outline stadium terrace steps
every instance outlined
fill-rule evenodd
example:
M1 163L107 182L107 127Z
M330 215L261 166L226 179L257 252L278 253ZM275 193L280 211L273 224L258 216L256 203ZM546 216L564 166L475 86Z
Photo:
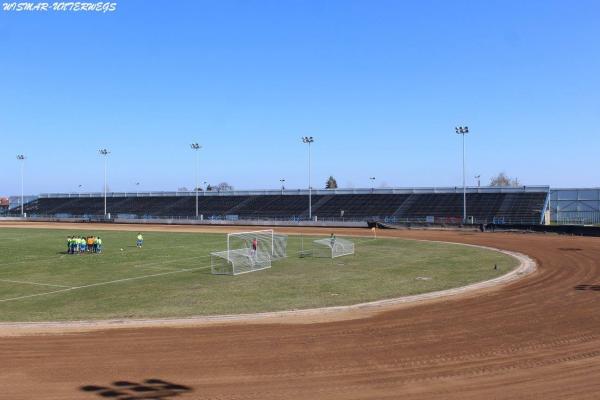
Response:
M406 214L407 216L407 211L411 209L413 207L414 203L418 201L419 199L419 195L415 194L409 194L400 205L394 212L392 215L394 217L405 217Z
M250 196L248 197L237 204L230 209L228 210L227 214L232 215L236 214L245 207L249 204L253 202L254 199L255 201L256 196Z
M539 197L534 194L528 194L521 197L511 194L507 194L498 210L498 215L510 217L517 216L521 218L525 218L533 213L540 213L543 211L544 205L539 203Z
M462 222L463 208L463 195L459 192L429 192L425 193L371 193L349 194L320 194L312 196L312 214L319 219L358 220L418 221L425 221L429 216L446 223ZM308 194L255 194L245 195L199 195L198 200L199 213L206 219L257 219L308 220ZM495 192L467 192L467 216L472 216L477 224L501 221L507 223L539 223L546 205L547 191ZM113 215L129 215L143 218L160 217L191 218L195 216L195 196L132 196L107 197L107 210ZM102 196L90 197L41 197L25 207L29 215L60 216L81 216L102 215L104 211L104 200Z
M319 209L323 208L324 214L327 214L326 209L325 204L334 198L334 196L332 195L327 195L325 196L321 196L317 197L317 201L312 204L312 213L313 215L317 215L319 214L321 210ZM307 217L309 214L309 210L307 206L305 210L301 215L302 216Z
M308 215L308 196L284 195L261 195L259 196L252 196L250 201L246 203L241 207L237 208L236 213L242 218L287 218L291 219L300 218L305 211ZM318 202L321 196L313 196L313 202Z
M337 195L321 206L313 213L320 217L335 218L340 218L342 209L345 212L343 218L383 218L391 215L398 205L401 197L406 195L386 194L359 194L355 195Z

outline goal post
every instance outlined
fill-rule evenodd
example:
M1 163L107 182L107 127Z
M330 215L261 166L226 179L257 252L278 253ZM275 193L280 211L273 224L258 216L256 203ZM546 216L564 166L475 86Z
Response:
M287 236L275 233L272 229L231 233L227 234L227 250L218 252L211 253L211 273L218 274L236 275L244 273L257 271L271 267L271 262L283 258L287 257Z
M274 231L271 229L267 230L262 230L246 232L239 232L231 233L227 234L227 252L238 247L241 243L244 248L249 248L252 246L252 242L256 240L256 244L264 247L266 245L268 253L272 253L274 237Z
M355 248L354 244L351 240L340 238L334 237L336 238L328 238L315 240L312 242L317 245L313 254L316 257L334 258L349 255L355 254Z

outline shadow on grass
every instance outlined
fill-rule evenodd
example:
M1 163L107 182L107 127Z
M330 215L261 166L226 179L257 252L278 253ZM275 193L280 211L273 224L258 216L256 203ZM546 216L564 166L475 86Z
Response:
M89 251L79 253L79 252L74 253L70 253L65 251L60 251L62 252L56 252L57 255L71 255L75 256L80 255L99 255L103 253L101 252L95 252L97 253L91 252L87 252Z
M148 399L160 400L173 398L183 394L192 392L194 390L187 386L159 379L153 378L144 380L143 383L127 381L116 381L111 384L106 386L92 385L87 385L80 387L81 391L96 395L102 398L109 398L121 400L137 400Z

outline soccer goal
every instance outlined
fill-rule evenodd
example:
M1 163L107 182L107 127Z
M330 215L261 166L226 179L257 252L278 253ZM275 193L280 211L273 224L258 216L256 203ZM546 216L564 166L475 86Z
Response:
M312 255L316 257L334 258L347 255L353 255L355 252L355 247L353 242L347 239L337 238L330 238L315 240L313 241L316 245Z
M232 233L227 235L227 250L218 252L211 253L211 272L215 274L236 275L270 268L273 261L286 257L287 239L286 235L277 234L272 230L261 230L257 231Z

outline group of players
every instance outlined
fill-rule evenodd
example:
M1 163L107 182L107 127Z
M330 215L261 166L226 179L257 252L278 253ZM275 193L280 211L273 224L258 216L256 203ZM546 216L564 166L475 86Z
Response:
M95 253L102 253L102 238L95 236L80 237L76 236L68 236L67 239L67 253L70 254ZM141 249L143 245L143 237L141 233L138 233L136 240L136 246Z
M67 254L81 254L86 252L93 253L102 253L102 238L94 236L82 237L71 236L67 238Z

